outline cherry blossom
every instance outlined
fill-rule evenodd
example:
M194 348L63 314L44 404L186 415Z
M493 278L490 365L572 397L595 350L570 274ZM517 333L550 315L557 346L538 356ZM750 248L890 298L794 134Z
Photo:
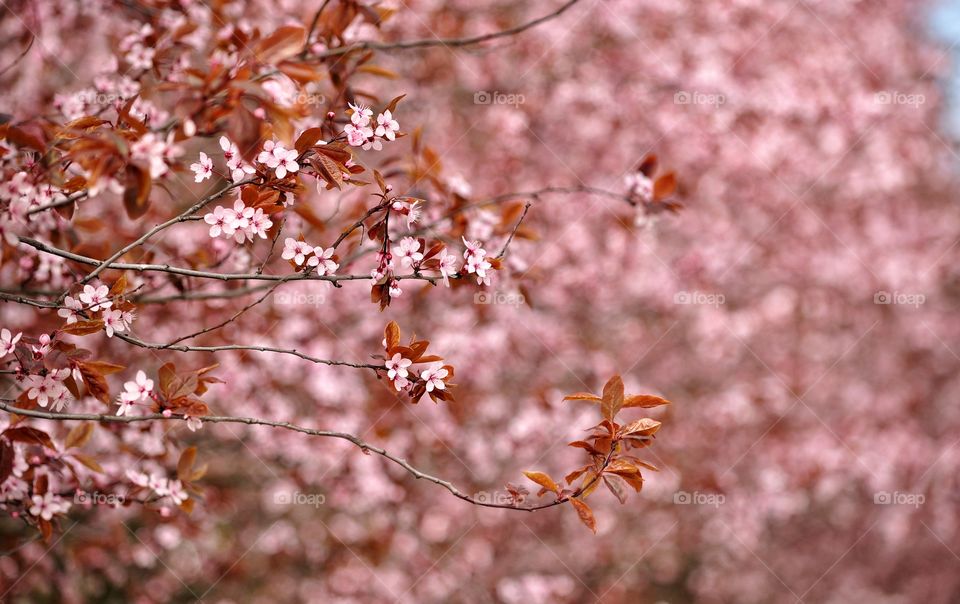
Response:
M262 208L257 208L252 216L250 217L247 234L251 241L255 236L265 240L267 236L266 231L272 227L273 223L265 213Z
M283 178L289 173L296 173L299 169L299 165L297 162L298 154L296 150L288 150L283 148L278 145L274 150L274 155L277 161L276 172L277 178Z
M398 244L396 253L400 260L401 266L410 267L416 265L424 258L423 253L419 252L421 245L419 241L412 237L405 237Z
M120 406L117 411L118 416L126 415L133 404L142 401L147 400L153 392L154 384L153 380L147 378L144 371L138 369L135 380L124 382L124 390L118 397Z
M386 360L385 366L388 370L388 378L392 380L397 377L406 378L408 374L407 368L412 364L411 360L403 357L401 353L395 353L391 358Z
M60 308L57 312L58 316L65 318L68 325L76 322L81 318L79 312L83 310L84 306L80 301L70 296L66 296L64 300L64 308Z
M271 140L267 140L263 145L263 149L256 159L270 168L274 169L277 178L285 178L288 173L296 173L299 169L299 165L296 160L299 154L294 150L288 150L281 144Z
M42 495L36 494L31 498L32 504L29 508L30 514L40 517L44 520L49 521L57 514L66 513L72 505L54 493L48 491Z
M306 257L312 253L313 249L310 245L303 241L299 241L292 238L286 238L284 242L284 248L281 257L286 260L293 260L297 266L301 266L306 262Z
M43 333L38 339L38 345L31 345L31 350L32 348L34 358L40 359L46 356L51 350L53 341L49 334Z
M344 128L344 133L346 134L348 143L352 146L358 147L363 146L366 142L368 137L372 134L372 130L367 127L359 127L352 124L347 124Z
M3 357L15 351L16 344L21 340L22 333L18 332L16 335L12 335L10 329L4 328L0 330L0 357Z
M211 213L207 213L204 217L204 222L210 225L209 234L210 238L216 238L223 234L228 237L232 237L236 230L233 224L235 214L229 210L218 205Z
M443 279L443 281L446 287L450 287L449 277L457 273L457 269L456 264L457 260L457 256L449 253L445 248L439 255L439 265L438 269Z
M369 125L373 114L372 110L368 107L361 103L354 104L349 102L348 106L352 110L351 119L352 124L359 127L365 127Z
M26 379L27 395L31 400L36 399L37 403L40 407L47 407L50 401L58 398L66 391L66 387L62 382L70 373L69 369L64 368L62 369L48 371L45 375L29 375Z
M337 269L339 265L332 258L335 251L333 247L325 249L319 246L312 249L313 256L307 262L307 266L316 267L317 274L321 276L333 274Z
M127 319L132 319L131 315L120 310L105 310L102 315L105 330L108 337L113 337L115 332L123 333L129 329L129 323Z
M399 130L399 123L395 120L393 118L390 110L387 110L377 116L377 123L378 125L375 131L376 136L385 138L391 141L395 140L396 134Z
M490 285L491 281L490 275L486 272L492 268L492 264L486 259L486 252L480 243L476 241L469 241L463 238L466 249L463 254L465 261L463 268L467 273L476 275L478 284L483 285Z
M447 387L443 380L448 374L448 370L443 368L440 363L435 363L422 372L421 373L421 378L426 382L425 387L427 392L432 392L434 389L443 390Z
M84 304L87 309L94 312L111 308L113 304L109 296L109 288L105 285L100 285L96 286L88 284L84 285L83 292L79 294L79 300Z
M190 168L195 174L195 182L199 183L211 177L213 173L213 161L203 152L199 152L199 162L191 164Z
M237 146L225 136L221 136L218 143L223 151L227 167L230 171L231 180L236 183L256 172L255 168L244 161Z

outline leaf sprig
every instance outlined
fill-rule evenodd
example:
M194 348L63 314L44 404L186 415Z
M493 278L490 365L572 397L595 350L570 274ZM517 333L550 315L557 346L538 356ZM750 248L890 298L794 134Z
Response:
M568 446L583 449L589 456L590 462L566 475L564 479L568 487L564 488L543 471L525 471L524 475L541 487L538 497L553 492L559 501L569 501L576 511L581 521L596 534L596 520L592 510L585 501L601 483L624 505L627 498L627 487L632 487L638 494L643 486L642 468L658 472L656 467L627 452L652 445L662 422L649 418L641 418L623 425L615 420L621 411L628 408L651 408L671 404L668 400L649 394L625 395L623 381L619 375L615 375L607 381L600 396L590 393L577 393L566 396L563 400L582 401L599 404L602 420L588 430L589 434L585 439L571 442ZM579 480L579 487L572 487Z

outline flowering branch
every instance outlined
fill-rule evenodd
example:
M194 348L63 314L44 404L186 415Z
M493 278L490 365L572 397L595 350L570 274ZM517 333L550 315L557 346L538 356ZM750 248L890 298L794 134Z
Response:
M350 433L309 428L291 423L250 417L205 415L197 418L206 423L224 423L256 425L288 430L312 436L346 440L361 449L365 454L374 453L400 466L416 478L425 480L443 487L456 497L469 503L484 507L508 509L531 512L556 506L568 501L569 497L530 507L521 507L509 504L485 501L462 491L451 482L426 473L413 466L405 459L395 455ZM20 408L10 404L16 402L8 399L0 399L0 410L25 417L58 421L90 421L121 424L156 421L189 421L189 417L176 414L167 415L160 413L135 416L131 415L120 416L103 414L73 413L58 413Z

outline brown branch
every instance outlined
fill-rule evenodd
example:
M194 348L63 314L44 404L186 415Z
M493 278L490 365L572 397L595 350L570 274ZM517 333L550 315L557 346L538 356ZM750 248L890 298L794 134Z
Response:
M357 50L368 50L383 51L406 50L442 46L442 47L455 48L477 45L488 41L517 35L560 16L581 0L569 0L552 12L511 28L470 37L440 39L442 38L424 39L389 43L369 41L364 41L335 48L315 55L319 58L338 56Z
M426 480L442 487L458 498L478 506L531 512L556 506L567 502L573 495L557 499L550 502L529 507L519 507L512 505L478 500L475 496L465 493L450 482L418 470L405 459L390 453L384 449L369 443L350 433L309 428L287 422L282 422L250 417L226 416L202 416L197 418L206 423L224 423L257 425L288 430L312 436L345 440L355 445L364 453L374 453L401 467L418 479ZM168 417L158 413L139 416L120 416L100 414L74 413L59 413L19 408L11 405L14 401L7 399L0 399L0 410L26 417L59 421L91 421L124 424L151 421L187 421L188 417L174 414Z
M166 221L155 226L138 238L120 249L107 259L103 261L90 273L80 281L80 285L88 283L114 262L130 251L143 244L154 235L174 225L185 221L208 204L234 188L254 182L256 178L251 178L229 184L202 198L196 203L180 214Z
M496 258L501 260L505 255L506 251L513 240L529 209L532 205L531 202L526 202L522 213L503 246Z
M370 280L370 274L326 275L317 275L313 273L295 273L288 275L268 275L253 273L221 273L184 268L167 265L136 263L108 262L108 260L99 260L67 251L28 237L21 237L19 241L40 251L81 263L97 267L96 273L107 269L122 270L130 270L140 272L162 272L197 278L225 281L250 280L287 282L303 280L314 281L327 281L335 283L343 281ZM435 283L441 279L439 277L411 274L395 276L396 280L423 280Z
M286 349L274 347L257 345L242 345L238 344L211 346L190 346L171 343L165 344L147 342L125 333L115 332L115 337L135 346L151 350L167 350L181 352L209 352L232 351L248 351L267 352L294 356L318 364L333 366L343 366L361 369L368 369L379 370L384 369L383 365L364 363L355 363L346 361L325 359L312 356L294 349Z

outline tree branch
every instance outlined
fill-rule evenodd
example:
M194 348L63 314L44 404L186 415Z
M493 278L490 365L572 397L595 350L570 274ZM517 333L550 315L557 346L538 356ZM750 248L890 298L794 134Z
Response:
M374 453L401 467L418 479L423 479L443 487L457 498L478 506L531 512L556 506L567 502L573 495L546 503L528 507L518 507L513 505L483 501L474 496L464 492L450 482L418 470L405 459L390 453L384 449L369 443L350 433L309 428L287 422L281 422L257 418L232 416L204 416L197 418L206 423L227 423L265 426L297 432L316 437L324 437L345 440L355 445L364 453ZM168 417L158 413L139 416L120 416L100 414L74 413L59 413L19 408L9 404L15 402L9 399L0 399L0 410L26 417L58 421L91 421L124 424L152 421L187 421L187 417L179 415L172 415Z
M357 50L377 50L382 51L405 50L440 46L452 48L456 48L476 45L488 41L517 35L560 16L581 0L569 0L552 12L511 28L470 37L440 39L442 38L424 39L389 43L369 41L365 41L331 49L322 53L315 55L319 58L338 56Z

